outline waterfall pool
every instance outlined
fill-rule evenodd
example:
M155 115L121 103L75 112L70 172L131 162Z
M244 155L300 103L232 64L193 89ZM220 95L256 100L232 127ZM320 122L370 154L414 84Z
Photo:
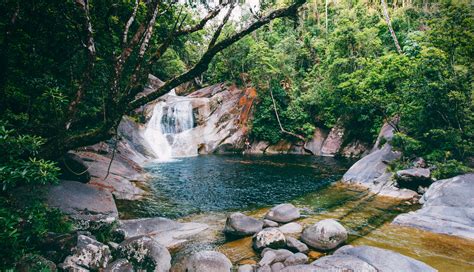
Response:
M150 183L151 196L146 200L132 202L118 201L121 219L161 216L187 222L207 223L211 228L176 253L174 261L190 252L201 250L218 250L228 256L234 264L256 261L257 257L251 248L251 237L230 241L226 240L222 232L227 214L234 211L240 211L255 217L263 217L267 210L274 205L286 202L290 202L302 209L303 218L297 221L304 226L326 218L338 219L349 231L348 245L370 245L393 250L424 262L442 271L472 271L474 266L474 242L445 235L441 235L410 228L395 226L390 223L396 215L418 208L418 205L412 205L392 199L372 195L361 189L333 182L339 180L353 161L326 157L279 155L268 156L244 155L207 155L193 157L181 158L165 163L150 163L145 167L151 176Z

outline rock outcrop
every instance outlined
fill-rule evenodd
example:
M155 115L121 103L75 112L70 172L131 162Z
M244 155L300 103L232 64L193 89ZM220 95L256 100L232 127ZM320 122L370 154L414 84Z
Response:
M431 178L431 173L430 169L426 168L417 167L398 171L396 173L396 178L398 187L403 188L412 189L410 190L418 191L420 187L423 188L428 187L433 182Z
M181 223L165 218L158 217L154 218L146 218L127 220L120 220L118 225L117 232L123 233L125 239L129 239L135 237L140 237L145 236L150 238L169 249L173 249L185 243L190 239L207 229L208 225L197 223Z
M76 271L73 269L80 268L84 269L97 270L104 269L112 258L110 250L108 246L101 243L87 236L79 235L77 241L77 246L74 248L73 255L67 257L61 265L60 263L60 268L69 271Z
M86 184L75 181L61 181L60 185L55 185L49 186L46 196L47 203L51 206L59 209L77 222L79 228L88 228L91 222L101 222L110 223L114 221L118 218L118 213L112 194L108 191L90 184Z
M377 147L382 143L382 139L393 136L393 128L384 125L380 133L376 144L370 154L367 155L358 161L344 174L343 179L344 182L350 183L362 186L367 188L374 193L384 196L386 196L409 200L417 197L417 193L411 190L396 188L394 176L388 169L388 163L389 163L397 159L402 155L399 152L393 151L390 143L385 143L381 148Z
M474 189L474 173L470 173L438 181L432 184L420 200L423 205L423 207L417 211L399 215L394 219L393 223L395 224L419 228L433 232L457 236L470 239L474 239L474 199L473 195Z

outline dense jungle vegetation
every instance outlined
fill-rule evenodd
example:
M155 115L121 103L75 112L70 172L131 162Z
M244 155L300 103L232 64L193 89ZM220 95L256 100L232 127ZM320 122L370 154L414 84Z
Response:
M244 15L241 22L229 21L228 13L223 9L223 23L212 21L221 10L216 8L201 18L192 9L156 1L102 1L82 0L25 2L16 0L0 2L2 13L0 20L0 180L0 269L9 268L26 253L42 250L41 242L49 232L67 232L71 225L58 211L49 209L37 199L19 200L14 197L19 187L57 183L60 170L54 161L69 150L113 137L121 117L181 84L202 76L198 81L201 86L224 81L257 87L259 97L252 126L252 138L275 143L282 139L298 140L281 133L274 112L270 92L274 95L283 124L287 130L309 138L316 127L331 128L338 125L347 129L350 138L372 144L382 124L398 118L393 146L403 151L402 164L420 155L437 168L436 177L442 178L468 171L469 160L474 154L474 81L474 18L472 4L467 1L359 1L349 0L327 1L262 1L260 11ZM136 98L146 83L148 72L162 79L166 84L153 94ZM385 3L397 41L390 34L381 3Z

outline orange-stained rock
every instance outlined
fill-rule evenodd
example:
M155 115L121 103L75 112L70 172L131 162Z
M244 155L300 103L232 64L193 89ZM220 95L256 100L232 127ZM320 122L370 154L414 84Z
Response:
M309 259L311 260L315 260L320 258L325 255L324 254L324 253L319 252L315 251L309 251L308 254Z

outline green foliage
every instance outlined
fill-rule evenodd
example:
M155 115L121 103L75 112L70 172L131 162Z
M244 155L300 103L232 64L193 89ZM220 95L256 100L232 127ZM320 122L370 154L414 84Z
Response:
M472 171L474 170L466 166L460 162L456 160L448 160L448 161L436 164L436 168L432 173L433 177L437 179L443 179L448 178L468 172Z
M1 196L0 199L0 229L3 229L0 233L0 242L2 246L0 248L0 269L11 267L14 263L27 253L39 253L42 242L48 232L52 232L63 233L71 230L71 224L64 215L57 210L49 208L37 200L22 200L23 203L19 203L9 198Z
M400 118L397 129L401 132L392 140L396 148L404 152L404 162L416 156L425 156L431 164L445 163L447 159L462 162L467 158L474 156L474 99L473 95L474 53L474 17L470 6L464 1L442 1L426 8L414 5L398 8L396 2L390 9L392 24L404 53L399 55L377 4L343 1L329 7L329 30L326 35L324 23L319 23L312 14L324 15L324 7L308 8L298 26L287 22L276 21L238 44L230 51L224 51L213 63L217 70L210 70L207 79L212 82L226 80L234 81L233 71L248 73L252 83L259 91L259 104L255 109L255 118L252 129L255 138L275 143L284 138L295 141L279 131L269 93L270 88L274 92L283 127L288 130L309 136L315 126L329 128L340 125L347 129L345 142L356 139L372 145L384 121ZM286 88L283 92L270 85L274 80ZM236 54L236 48L242 48L244 56Z

